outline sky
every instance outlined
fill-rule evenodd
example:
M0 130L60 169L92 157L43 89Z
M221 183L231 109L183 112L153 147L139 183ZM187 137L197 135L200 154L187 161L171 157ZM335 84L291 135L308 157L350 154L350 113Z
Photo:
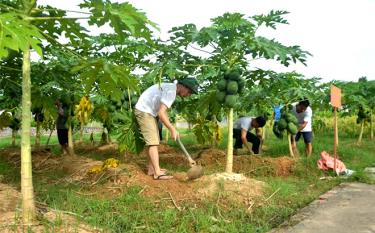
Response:
M307 66L300 64L290 66L286 68L273 61L257 61L253 66L282 72L293 71L303 74L306 78L321 77L323 82L334 80L357 81L359 77L366 76L370 80L375 80L375 32L374 28L375 16L375 0L316 0L312 1L300 0L128 0L132 5L144 12L149 19L159 25L160 31L159 36L165 40L168 36L168 32L172 27L192 23L196 24L199 28L210 25L210 19L221 15L227 12L239 12L248 16L259 14L267 14L271 10L284 10L290 12L286 17L290 24L278 26L277 30L269 29L258 30L258 35L274 38L285 45L299 45L302 49L310 52L312 56L307 58ZM77 5L82 1L76 0L57 1L53 0L38 0L39 5L47 4L62 9L78 10ZM98 30L93 28L94 33Z

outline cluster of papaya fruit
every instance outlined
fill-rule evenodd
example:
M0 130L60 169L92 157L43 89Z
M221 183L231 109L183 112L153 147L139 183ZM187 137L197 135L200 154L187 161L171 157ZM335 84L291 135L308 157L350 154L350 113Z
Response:
M286 131L293 135L297 134L298 130L298 121L294 114L289 112L288 112L281 114L281 119L278 121L274 123L273 130L274 134L279 138L282 138L284 130L288 130Z
M229 70L225 72L221 79L218 81L217 85L216 100L221 104L229 108L233 108L238 100L239 95L243 90L245 86L245 81L241 76L241 71L238 69L232 69L234 70Z

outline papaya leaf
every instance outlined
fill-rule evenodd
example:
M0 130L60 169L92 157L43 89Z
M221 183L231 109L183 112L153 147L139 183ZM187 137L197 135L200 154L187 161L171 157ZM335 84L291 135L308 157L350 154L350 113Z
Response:
M9 53L8 49L17 51L21 50L26 50L30 46L41 56L43 56L41 45L41 40L44 39L38 28L31 24L27 21L22 19L21 15L14 12L9 12L7 13L0 14L0 57L7 57Z
M116 125L117 139L119 146L120 152L129 152L138 154L141 153L145 145L144 140L142 136L134 113L130 111L120 112L115 114L115 121L120 122Z
M89 24L92 25L96 24L97 26L101 26L108 22L113 28L116 33L121 39L126 39L129 35L129 33L137 37L143 37L147 39L147 40L151 40L151 32L149 27L157 28L156 24L149 20L147 18L143 12L141 12L128 3L110 3L109 1L91 0L85 0L84 3L80 4L80 8L89 8L89 10L92 14L90 15Z

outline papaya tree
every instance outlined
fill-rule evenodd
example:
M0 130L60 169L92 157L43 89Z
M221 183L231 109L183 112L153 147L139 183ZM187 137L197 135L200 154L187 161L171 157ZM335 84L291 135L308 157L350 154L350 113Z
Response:
M370 124L370 138L373 139L373 116L375 109L375 81L368 81L366 77L362 77L356 82L337 82L338 87L342 88L344 103L343 107L348 111L352 113L357 115L357 122L360 126L360 128L357 143L361 144L365 125Z
M282 119L273 125L273 131L276 136L281 139L283 138L283 132L286 131L288 142L289 152L292 157L294 157L299 153L296 149L296 145L292 144L293 140L291 140L297 132L295 131L298 126L296 120L291 110L291 104L307 98L312 103L317 102L324 97L324 93L320 89L318 84L319 78L305 78L300 74L294 72L286 73L278 73L271 71L257 70L251 75L260 76L263 78L259 81L259 85L248 92L244 97L247 101L243 108L248 109L263 109L263 111L271 110L276 105L282 106Z
M278 24L287 24L287 21L282 17L288 12L282 11L272 11L268 14L249 17L239 13L226 13L223 15L212 19L212 24L199 30L193 25L189 24L174 30L179 32L178 37L185 42L186 47L192 50L198 50L206 55L206 62L212 71L212 75L208 80L211 90L216 89L216 85L219 85L219 81L226 78L232 77L231 81L244 79L244 93L263 77L254 75L251 69L251 64L254 59L276 60L285 66L298 61L304 64L309 53L305 51L301 50L299 46L285 46L273 39L268 39L258 34L258 29L263 26L275 29ZM234 109L238 109L236 102L237 98L235 92L236 87L226 88L226 94L224 104L227 113L228 125L228 134L227 155L226 172L232 173L233 163L233 140L232 136L233 122L233 113ZM213 95L217 92L213 90ZM238 92L238 86L236 91ZM235 84L230 85L235 86Z
M35 221L35 207L32 180L30 137L31 101L30 53L31 49L35 51L42 57L43 53L42 41L49 43L54 46L64 46L55 39L62 34L67 37L72 45L76 45L85 39L84 30L77 22L78 19L87 19L90 25L94 25L101 26L108 23L112 26L119 37L124 37L130 35L139 36L150 35L149 31L147 27L150 23L144 14L140 12L131 5L127 3L111 3L107 1L85 1L79 7L89 9L90 13L82 17L67 17L66 10L52 9L49 7L38 6L36 0L30 0L16 1L4 0L0 6L0 29L1 33L0 42L0 58L7 57L10 50L21 51L23 56L22 63L22 122L21 145L21 175L22 209L23 207L22 218L24 224L29 225ZM73 47L65 46L64 48L74 53ZM110 75L110 81L114 81Z

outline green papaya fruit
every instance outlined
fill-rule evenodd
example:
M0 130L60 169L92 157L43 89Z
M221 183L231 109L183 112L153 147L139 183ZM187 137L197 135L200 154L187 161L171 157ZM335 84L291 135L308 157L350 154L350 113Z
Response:
M216 98L217 102L222 103L226 102L225 101L226 93L222 91L217 91L216 94Z
M298 130L297 125L293 124L295 123L290 122L289 124L288 122L287 128L288 132L293 135L297 134Z
M286 120L283 118L282 118L278 121L278 125L277 123L279 131L282 131L286 129L287 128L287 124L288 124Z
M221 79L217 84L217 89L220 91L225 91L227 86L227 80L223 79Z
M293 113L287 113L285 117L287 122L289 123L292 122L292 123L297 124L298 122L297 118L296 117Z
M238 93L238 85L236 81L229 81L226 89L228 95L234 95Z
M226 95L225 100L225 106L230 107L228 108L233 108L235 105L238 99L238 96L236 95Z

